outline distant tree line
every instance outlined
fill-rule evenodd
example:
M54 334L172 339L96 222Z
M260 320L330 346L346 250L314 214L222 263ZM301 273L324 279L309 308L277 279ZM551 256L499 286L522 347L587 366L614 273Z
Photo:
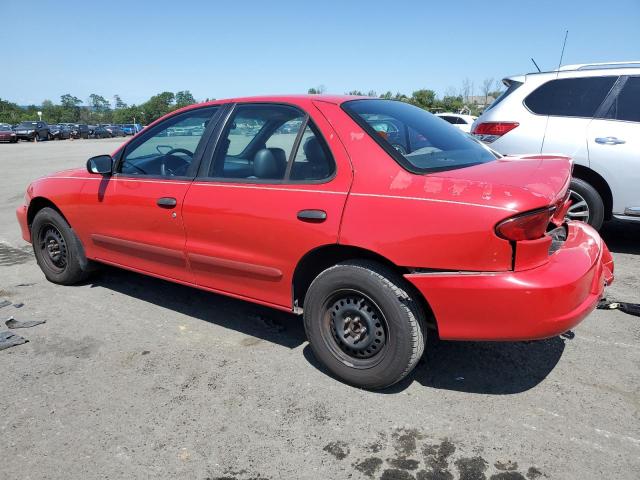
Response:
M365 96L406 102L432 112L447 112L464 113L475 115L481 113L482 107L472 101L475 91L474 84L469 79L465 79L459 92L450 87L442 97L438 97L434 91L429 89L420 89L413 92L409 95L398 92L394 94L390 91L378 95L376 91L371 90L367 92L352 90L344 94L349 95ZM490 98L496 98L501 94L503 86L501 82L496 82L491 78L483 80L481 87L481 97L484 97L484 105L488 104ZM308 89L308 94L320 94L325 93L325 85L321 85Z
M38 120L37 111L42 112L42 120L51 123L114 123L118 124L133 123L147 124L168 113L179 108L196 103L195 99L189 90L175 92L163 92L153 96L145 102L138 105L127 105L118 94L114 96L113 102L110 102L102 96L94 93L90 95L85 105L81 99L70 94L61 95L59 104L55 104L50 100L44 100L40 106L30 105L25 108L0 98L0 123L8 123L13 124L28 120Z

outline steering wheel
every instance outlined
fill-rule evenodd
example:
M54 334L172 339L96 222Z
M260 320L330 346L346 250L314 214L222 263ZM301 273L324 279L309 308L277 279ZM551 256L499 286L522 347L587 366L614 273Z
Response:
M187 161L174 154L181 153L186 155L192 160L194 153L184 148L173 148L163 155L160 166L161 176L179 176L185 173L191 161ZM169 165L169 160L172 159L174 165Z

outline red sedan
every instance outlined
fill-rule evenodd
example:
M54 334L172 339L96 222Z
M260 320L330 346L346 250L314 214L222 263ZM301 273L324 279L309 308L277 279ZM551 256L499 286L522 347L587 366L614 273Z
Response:
M325 96L287 96L224 100L188 107L159 119L112 154L89 158L87 168L66 171L33 181L17 214L24 239L33 243L36 258L48 280L68 285L85 279L94 263L105 263L303 315L306 332L315 355L338 377L360 387L383 389L409 374L422 355L428 330L451 340L524 340L555 336L573 327L592 311L613 276L612 256L598 234L585 223L564 221L572 163L567 157L553 156L502 157L446 122L412 105L387 100ZM387 134L373 127L387 121L399 127L392 144Z

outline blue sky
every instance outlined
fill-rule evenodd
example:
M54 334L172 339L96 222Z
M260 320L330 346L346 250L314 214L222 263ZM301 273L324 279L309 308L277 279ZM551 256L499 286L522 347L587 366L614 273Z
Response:
M406 92L429 87L441 95L451 88L459 90L464 78L470 78L478 90L483 79L533 71L532 55L543 70L557 67L565 28L570 31L563 64L615 60L640 60L640 0L596 1L455 1L439 2L390 0L348 1L174 1L112 0L104 2L35 0L30 2L3 0L0 10L0 42L4 45L0 66L0 97L24 105L50 99L57 103L61 94L70 93L84 100L93 92L110 100L118 93L126 103L139 103L162 91L190 90L197 99L273 93L305 93L308 88L323 84L329 93L343 93L351 89Z

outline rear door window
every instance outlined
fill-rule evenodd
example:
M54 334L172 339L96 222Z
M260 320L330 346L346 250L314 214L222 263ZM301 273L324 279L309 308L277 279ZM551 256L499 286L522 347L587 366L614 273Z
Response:
M325 143L306 113L296 107L279 104L239 104L225 127L218 143L207 177L232 179L252 183L281 183L291 181L317 181L327 179L333 175L335 167L332 157Z
M525 105L534 113L543 115L592 118L619 77L615 76L607 76L605 77L594 77L559 79L550 81L542 85L525 98Z
M640 77L629 77L618 95L614 100L605 117L610 119L636 122L640 122Z

